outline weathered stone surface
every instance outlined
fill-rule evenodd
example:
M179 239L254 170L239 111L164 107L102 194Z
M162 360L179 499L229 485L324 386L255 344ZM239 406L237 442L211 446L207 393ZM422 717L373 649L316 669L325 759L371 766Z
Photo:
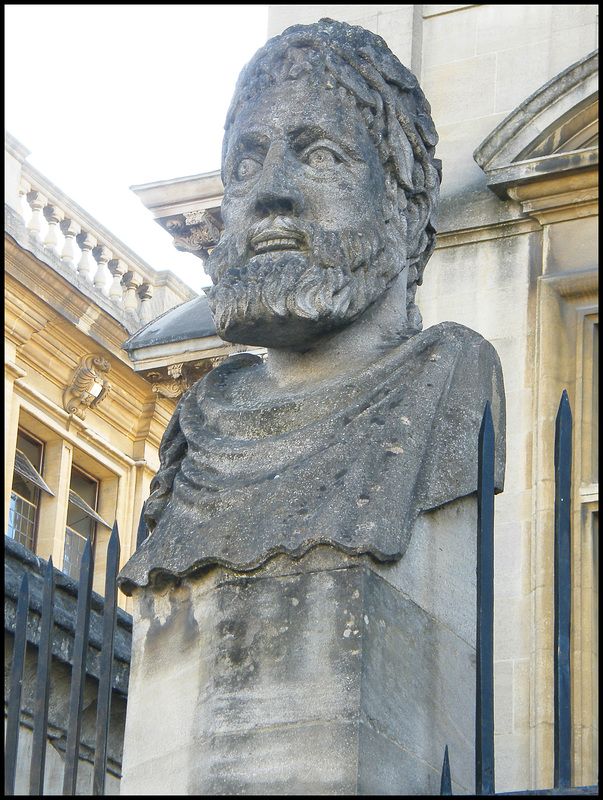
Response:
M466 623L457 608L443 624L392 584L403 579L394 575L400 564L375 566L370 557L346 555L321 545L297 560L280 555L247 574L215 567L163 589L140 588L134 592L135 622L122 794L165 793L206 794L314 794L437 793L445 743L454 755L456 791L471 792L473 782L475 647L458 634ZM457 532L465 547L460 561L467 566L475 552L475 498L466 498L455 515ZM451 519L440 510L425 515L411 540L427 550ZM458 572L472 611L471 590L467 567Z
M270 555L283 551L299 555L320 542L332 544L349 553L369 552L379 561L395 560L405 552L417 513L472 493L476 487L477 441L482 411L494 388L496 428L499 436L497 485L501 487L504 451L501 434L503 425L502 388L494 350L472 332L448 322L415 336L349 380L333 381L311 392L293 394L277 403L256 400L246 385L256 372L265 381L267 369L256 356L243 354L227 361L189 391L180 403L163 442L162 453L182 448L181 468L173 483L169 504L156 529L122 573L122 586L146 585L152 571L183 574L208 563L219 563L241 569L255 568Z
M379 562L402 558L417 514L476 491L477 436L485 403L492 403L497 440L496 487L502 491L504 466L504 393L499 360L491 345L472 331L447 322L423 332L414 296L434 244L441 167L434 155L437 136L428 105L415 78L371 31L328 20L308 26L294 26L262 48L242 72L226 121L222 173L225 191L222 209L225 231L206 264L215 286L207 293L217 332L228 341L268 347L267 363L247 354L229 360L193 386L180 402L161 444L161 463L145 513L152 534L121 572L121 586L128 593L164 574L184 576L209 563L251 570L279 551L298 556L320 543L328 543L350 554L370 553Z

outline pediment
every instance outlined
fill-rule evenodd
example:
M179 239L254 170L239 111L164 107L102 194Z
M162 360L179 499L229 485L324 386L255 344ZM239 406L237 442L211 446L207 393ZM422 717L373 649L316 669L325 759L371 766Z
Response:
M598 49L569 67L543 86L523 102L505 119L494 130L474 152L474 158L487 175L488 185L498 194L504 194L507 187L564 172L592 166L598 163Z

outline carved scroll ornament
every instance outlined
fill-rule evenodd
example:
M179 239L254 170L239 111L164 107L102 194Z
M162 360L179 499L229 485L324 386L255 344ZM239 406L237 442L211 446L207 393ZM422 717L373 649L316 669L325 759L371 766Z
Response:
M90 354L82 358L74 373L70 384L63 394L63 407L71 415L84 420L88 408L95 408L107 395L111 389L110 383L106 380L105 375L110 371L110 363L100 355Z
M165 227L174 239L173 243L177 250L192 253L203 259L207 258L209 252L218 242L221 234L222 228L216 219L206 211L197 210L183 214L183 218L171 218L166 222Z

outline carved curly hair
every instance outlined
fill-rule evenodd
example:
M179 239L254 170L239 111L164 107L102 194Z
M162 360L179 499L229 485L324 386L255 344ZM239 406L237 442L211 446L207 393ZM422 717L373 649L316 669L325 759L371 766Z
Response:
M228 145L230 128L243 105L272 85L288 79L294 80L309 72L324 74L325 80L332 79L340 91L348 92L354 97L386 172L386 190L395 210L396 221L402 233L406 234L409 218L419 216L419 195L426 212L426 221L416 240L416 246L409 258L407 306L409 324L419 330L422 326L421 316L414 302L417 285L421 285L424 268L434 249L441 177L441 161L434 156L438 138L431 115L431 109L415 77L391 51L381 37L361 27L329 19L321 19L317 24L292 26L270 40L258 51L241 72L226 119L223 147L223 164Z

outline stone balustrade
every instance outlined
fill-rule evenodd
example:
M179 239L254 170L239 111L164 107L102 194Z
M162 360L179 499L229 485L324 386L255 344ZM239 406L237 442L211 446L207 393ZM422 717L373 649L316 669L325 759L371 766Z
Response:
M32 241L43 247L51 265L58 260L89 286L92 293L96 290L107 297L136 324L142 325L176 305L198 295L172 273L166 270L158 273L27 162L27 151L9 134L5 134L5 147L11 168L8 172L7 181L16 185L7 187L7 204L20 215Z
M102 244L103 237L97 226L93 226L61 207L55 198L47 196L26 179L22 178L20 190L21 200L20 212L32 238L42 243L46 250L58 257L78 275L112 300L124 310L137 316L142 324L150 321L154 316L149 302L153 296L153 276L143 273L138 265L130 265L128 258Z

